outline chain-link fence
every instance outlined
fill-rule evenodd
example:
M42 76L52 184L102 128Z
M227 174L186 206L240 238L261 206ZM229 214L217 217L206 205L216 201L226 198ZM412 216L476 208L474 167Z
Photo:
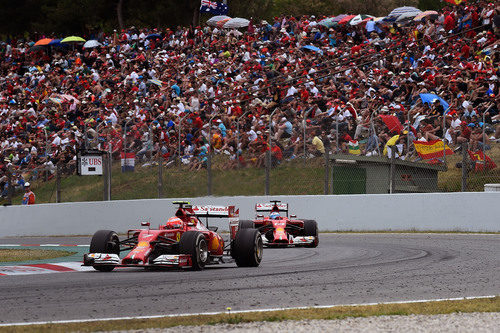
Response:
M472 151L466 143L452 149L448 147L446 156L424 161L412 149L405 155L406 148L397 145L385 147L388 151L370 155L366 153L367 141L360 140L359 147L343 148L335 143L335 138L329 145L325 137L325 154L317 154L311 145L290 151L285 144L289 141L271 143L271 149L252 156L243 155L239 160L224 151L212 151L202 163L197 164L188 159L179 159L176 155L166 158L154 152L135 162L133 172L126 172L116 155L105 154L103 176L73 176L74 168L63 165L41 167L36 170L11 170L2 179L3 204L19 204L23 193L22 184L17 181L21 175L38 185L34 189L38 203L51 202L136 199L182 197L253 195L310 195L335 194L415 193L473 191L483 191L485 184L500 183L500 169L496 166L500 158L500 143L493 143L484 150ZM113 162L111 166L106 163L111 155ZM273 149L280 146L281 150Z

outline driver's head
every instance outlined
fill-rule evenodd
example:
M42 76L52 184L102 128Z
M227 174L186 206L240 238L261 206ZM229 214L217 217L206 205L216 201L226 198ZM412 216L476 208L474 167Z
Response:
M280 218L280 216L279 212L272 212L270 215L270 219L275 220Z

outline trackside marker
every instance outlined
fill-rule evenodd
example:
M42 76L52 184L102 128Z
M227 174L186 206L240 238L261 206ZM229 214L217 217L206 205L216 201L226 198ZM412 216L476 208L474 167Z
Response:
M396 304L415 303L435 302L480 299L485 299L497 297L499 295L492 295L488 296L473 296L454 298L431 299L421 300L412 300L388 302L370 303L348 304L325 305L319 306L286 307L278 308L242 310L231 311L231 314L259 312L265 312L289 310L314 309L320 309L338 307L356 307L361 306L384 305ZM93 319L59 320L61 321L47 321L12 323L0 324L0 327L21 326L56 324L81 323L88 322L114 321L123 320L132 320L151 319L175 317L192 316L215 315L226 314L226 311L222 311L218 312L186 313L162 315L141 316L121 317L116 317Z

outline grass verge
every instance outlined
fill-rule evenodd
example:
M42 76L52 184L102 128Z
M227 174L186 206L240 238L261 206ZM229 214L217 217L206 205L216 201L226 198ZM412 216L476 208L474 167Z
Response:
M78 252L74 252L55 250L46 250L20 249L0 249L0 262L20 262L25 261L38 260L58 258L62 257L69 256L76 254Z
M429 233L434 234L500 234L500 232L475 231L470 231L454 230L450 231L442 230L421 230L411 229L409 230L330 230L320 231L320 233L324 233L329 234L329 233L350 234L425 234Z
M462 312L466 313L477 312L500 312L500 296L492 298L471 299L467 300L437 301L413 303L384 304L359 306L338 306L329 308L313 309L294 309L277 311L208 315L169 317L150 319L140 319L105 321L77 323L22 326L0 327L0 332L62 332L73 331L86 332L120 330L138 330L150 328L167 328L182 325L197 326L201 325L232 324L260 321L281 321L288 320L321 319L329 320L350 317L363 317L389 315L405 315L418 314L425 315L446 314Z

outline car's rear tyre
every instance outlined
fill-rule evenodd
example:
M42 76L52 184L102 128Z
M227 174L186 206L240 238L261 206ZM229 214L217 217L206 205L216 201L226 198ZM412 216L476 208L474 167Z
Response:
M253 229L254 227L254 222L249 220L240 220L238 229Z
M318 229L317 222L314 220L304 220L304 236L314 236L315 240L311 244L307 244L306 247L309 247L314 248L318 246L319 242Z
M119 238L115 231L108 230L98 230L93 236L91 240L90 248L89 253L102 253L115 254L119 255L120 251ZM99 271L106 272L112 271L116 267L113 265L94 265L93 268Z
M192 267L193 270L199 270L203 269L206 264L209 260L209 256L208 245L206 240L204 234L198 231L187 231L182 234L179 243L179 250L180 254L186 254L191 255Z
M255 229L248 229L242 229L237 232L234 240L233 241L232 251L232 255L236 262L237 266L242 267L258 267L262 259L263 249L263 243L261 234Z

